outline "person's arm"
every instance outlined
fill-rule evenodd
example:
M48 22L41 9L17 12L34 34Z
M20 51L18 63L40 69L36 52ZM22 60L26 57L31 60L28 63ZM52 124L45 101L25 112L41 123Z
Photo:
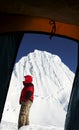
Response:
M28 91L26 94L26 98L28 99L32 96L33 92L32 91Z

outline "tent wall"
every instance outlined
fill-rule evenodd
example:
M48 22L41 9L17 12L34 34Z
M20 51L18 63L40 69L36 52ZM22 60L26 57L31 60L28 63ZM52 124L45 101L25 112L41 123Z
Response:
M3 15L1 16L0 17L0 33L7 32L23 31L34 31L38 32L36 31L47 33L51 33L52 30L54 26L52 23L53 20L40 17L25 16L23 15ZM79 40L79 26L68 24L63 23L55 21L54 20L56 28L55 33L55 34L64 36L75 39L75 40Z
M16 56L18 49L18 48L20 44L21 38L22 40L23 33L7 33L9 34L4 34L0 35L0 122L1 120L3 111L6 98L8 89L9 88L9 84L11 75L15 61Z
M0 11L1 13L14 14L18 14L30 16L35 16L33 17L38 16L44 18L49 18L59 22L71 24L78 25L79 27L79 1L77 0L13 0L15 1L7 0L0 0Z
M76 72L76 74L73 85L70 98L70 101L69 101L67 113L65 123L65 130L79 130L79 60L78 60L78 64ZM78 45L78 57L79 59L79 43Z

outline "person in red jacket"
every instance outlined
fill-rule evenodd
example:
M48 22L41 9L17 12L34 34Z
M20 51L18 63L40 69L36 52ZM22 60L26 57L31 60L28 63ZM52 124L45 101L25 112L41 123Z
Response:
M24 76L25 80L23 82L24 88L22 89L20 98L19 102L21 105L19 116L18 123L18 129L23 126L25 125L29 125L29 115L30 109L34 99L34 86L32 82L33 81L33 77L31 75L28 75Z

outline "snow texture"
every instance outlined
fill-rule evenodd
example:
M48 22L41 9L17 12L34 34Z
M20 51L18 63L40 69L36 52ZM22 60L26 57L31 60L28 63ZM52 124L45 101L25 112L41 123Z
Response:
M24 75L31 74L33 77L33 83L35 87L34 101L30 111L30 118L29 116L30 122L30 124L31 125L22 127L20 130L63 130L64 126L65 118L68 104L71 91L74 78L75 74L65 65L57 55L52 55L52 54L45 51L35 50L35 51L30 53L26 56L21 58L18 63L15 64L11 79L10 85L8 93L4 110L3 115L1 126L0 125L1 129L0 130L9 130L17 130L18 117L20 108L19 101L20 94L23 87L22 81L24 80Z

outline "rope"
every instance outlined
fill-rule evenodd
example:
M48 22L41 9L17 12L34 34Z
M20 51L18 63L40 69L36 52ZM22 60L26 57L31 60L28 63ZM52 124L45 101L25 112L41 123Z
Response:
M56 31L56 24L54 20L50 20L49 22L50 26L52 26L51 32L50 33L50 37L49 38L51 39L55 33Z

